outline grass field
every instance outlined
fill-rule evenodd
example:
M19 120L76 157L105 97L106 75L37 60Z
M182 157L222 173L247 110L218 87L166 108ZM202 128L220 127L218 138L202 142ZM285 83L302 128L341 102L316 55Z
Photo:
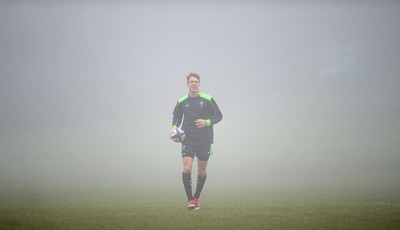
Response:
M2 201L0 207L0 229L400 229L400 199L394 195L336 196L307 196L299 195L294 197L289 194L270 193L270 197L259 199L257 193L253 192L243 193L239 191L230 197L224 196L223 192L212 192L207 193L208 198L203 199L200 210L190 211L185 208L186 202L176 196L172 196L168 199L151 199L152 193L141 192L135 197L128 200L128 193L104 193L100 195L92 196L88 193L68 193L68 196L57 193L38 194L22 197L21 194L7 194L3 192ZM18 200L8 199L12 197L16 198L23 197Z

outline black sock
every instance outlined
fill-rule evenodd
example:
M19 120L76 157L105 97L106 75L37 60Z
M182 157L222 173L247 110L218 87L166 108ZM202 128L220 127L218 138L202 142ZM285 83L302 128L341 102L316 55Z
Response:
M187 194L188 201L193 200L192 190L192 186L191 173L183 173L182 176L184 186L186 194Z
M203 176L205 177L198 177L197 182L197 186L196 191L194 197L196 198L200 198L200 194L202 190L206 180L207 175Z

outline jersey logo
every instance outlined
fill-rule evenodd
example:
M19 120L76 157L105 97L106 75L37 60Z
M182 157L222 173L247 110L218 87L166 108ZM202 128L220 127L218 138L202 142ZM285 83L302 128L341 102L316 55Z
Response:
M189 107L189 104L186 104L185 107Z
M204 101L200 101L201 108L202 106L203 108Z

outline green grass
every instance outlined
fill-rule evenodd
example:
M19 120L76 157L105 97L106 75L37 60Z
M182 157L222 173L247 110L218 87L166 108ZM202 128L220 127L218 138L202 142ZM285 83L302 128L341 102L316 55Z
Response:
M125 205L96 205L40 206L34 207L24 206L0 208L0 225L1 229L13 228L18 229L151 229L282 229L400 229L400 207L379 204L325 203L294 203L288 204L266 203L245 203L237 202L228 204L224 203L203 204L202 210L194 211L185 210L184 203L149 203Z
M203 199L200 211L190 211L186 209L186 204L184 200L173 198L169 201L161 199L155 200L148 199L142 200L137 199L126 202L123 197L116 201L102 201L106 196L94 198L88 203L88 197L81 195L81 199L75 197L73 201L69 200L47 202L43 197L38 201L14 203L0 203L0 229L400 229L400 202L397 198L389 200L365 199L294 199L266 199L257 201L250 196L235 197L234 201L228 198L216 199L217 198ZM217 193L213 194L218 197Z

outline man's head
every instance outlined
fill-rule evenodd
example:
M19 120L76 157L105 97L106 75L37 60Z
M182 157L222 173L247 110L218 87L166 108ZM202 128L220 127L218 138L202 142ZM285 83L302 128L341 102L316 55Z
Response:
M200 84L200 76L196 73L190 72L192 73L190 73L186 76L187 80L187 83L189 83L189 79L192 77L196 78Z
M186 76L187 80L187 84L189 91L189 93L193 96L197 96L198 92L199 94L200 80L200 76L198 74L194 73L191 73Z

